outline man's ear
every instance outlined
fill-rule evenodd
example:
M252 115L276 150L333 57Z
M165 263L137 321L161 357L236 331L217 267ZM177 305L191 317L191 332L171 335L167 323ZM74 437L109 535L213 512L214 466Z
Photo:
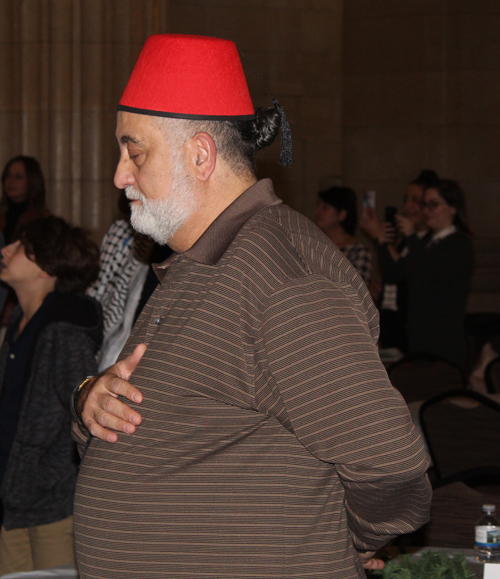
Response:
M217 151L214 139L207 132L200 132L193 136L187 143L187 155L194 175L200 182L205 182L209 179L216 167Z

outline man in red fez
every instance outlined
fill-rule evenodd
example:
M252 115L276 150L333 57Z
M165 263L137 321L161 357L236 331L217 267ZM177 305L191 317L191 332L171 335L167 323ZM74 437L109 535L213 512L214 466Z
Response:
M171 258L155 267L160 283L140 316L118 362L105 373L85 381L75 394L75 436L84 451L75 502L75 528L80 579L197 578L235 579L252 578L362 578L365 568L380 568L383 564L371 556L400 533L410 533L428 520L430 490L425 473L429 462L404 402L390 384L377 352L378 316L364 283L337 248L307 219L281 203L269 179L257 180L253 152L271 143L285 120L280 106L254 111L234 43L219 39L161 34L148 39L119 105L117 136L120 154L114 185L124 190L131 204L133 227L175 250Z

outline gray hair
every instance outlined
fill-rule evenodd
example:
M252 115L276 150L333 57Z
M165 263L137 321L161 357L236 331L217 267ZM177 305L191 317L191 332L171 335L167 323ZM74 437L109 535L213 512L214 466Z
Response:
M178 119L163 117L154 117L168 144L173 149L179 149L189 139L201 132L207 132L214 140L218 155L223 159L237 176L245 177L249 175L256 176L256 169L254 157L254 152L272 143L277 135L280 125L280 118L275 107L265 109L257 109L255 121L222 121Z

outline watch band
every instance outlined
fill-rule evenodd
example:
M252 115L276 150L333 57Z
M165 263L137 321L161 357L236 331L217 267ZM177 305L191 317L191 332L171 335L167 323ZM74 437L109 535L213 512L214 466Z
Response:
M83 382L79 385L76 391L79 392L88 382L94 378L94 376L87 376Z
M81 422L81 418L77 412L77 405L80 393L82 388L91 380L96 376L87 376L83 381L73 392L71 402L71 410L73 421L77 422Z

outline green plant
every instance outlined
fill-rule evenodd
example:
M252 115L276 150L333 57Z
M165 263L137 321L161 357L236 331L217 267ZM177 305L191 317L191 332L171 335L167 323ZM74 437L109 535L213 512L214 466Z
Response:
M464 556L461 554L452 558L443 551L426 552L418 557L407 555L403 555L394 560L387 562L383 571L373 572L372 575L381 577L384 579L474 579L475 575L470 569Z

